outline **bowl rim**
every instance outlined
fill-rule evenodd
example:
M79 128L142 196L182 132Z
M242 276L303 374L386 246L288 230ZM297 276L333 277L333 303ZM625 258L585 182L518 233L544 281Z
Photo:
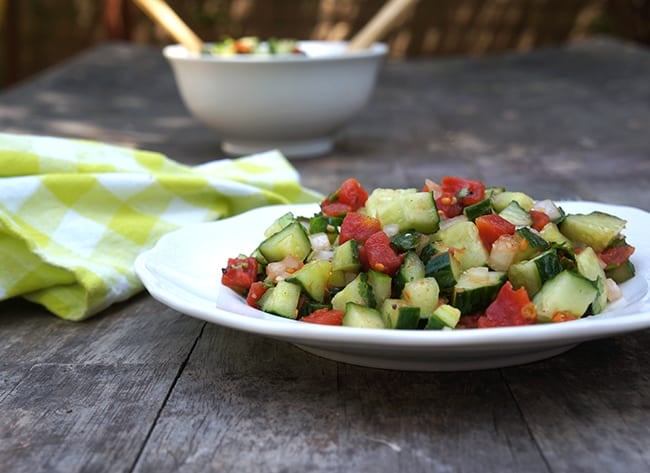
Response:
M272 64L305 62L309 63L318 62L340 61L357 60L363 58L374 58L386 56L388 52L388 44L381 42L376 42L370 48L363 50L347 52L344 54L337 53L318 56L290 55L275 56L253 55L237 55L229 56L207 55L199 55L190 53L185 47L179 44L171 44L163 47L163 55L170 60L178 60L192 62L202 62L249 64L274 63ZM298 41L298 46L305 45L331 45L344 50L348 43L347 41L307 40ZM215 44L208 42L206 45Z

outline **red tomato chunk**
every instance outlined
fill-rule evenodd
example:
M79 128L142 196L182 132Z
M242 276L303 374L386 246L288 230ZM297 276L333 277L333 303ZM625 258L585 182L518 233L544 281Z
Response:
M365 258L367 258L367 264L370 269L391 275L395 274L401 265L403 260L404 255L398 255L390 245L390 239L382 230L370 236L365 243L364 247Z
M243 295L247 293L253 283L257 280L258 267L258 263L256 259L252 257L239 257L235 258L229 258L227 264L226 268L222 269L222 276L221 281L223 285Z
M339 245L349 240L353 239L360 243L364 242L372 235L382 230L381 222L375 218L354 212L349 212L344 218L340 229L339 238Z
M325 325L342 325L342 320L344 315L344 311L332 309L322 308L324 309L319 309L310 314L299 319L300 321L305 322L318 324Z
M322 213L328 216L340 216L350 212L356 211L364 206L368 198L368 193L355 178L349 178L342 183L338 190L328 196L321 204Z
M507 234L511 235L515 233L516 227L506 219L496 214L490 214L477 217L475 221L481 240L486 247L486 248L490 249L495 241L502 235Z
M269 287L268 285L261 281L257 281L252 283L248 292L246 300L248 305L255 308L259 308L259 301Z
M440 185L440 195L436 200L438 210L447 218L452 218L461 214L466 206L476 204L485 198L485 185L480 181L465 179L453 176L447 176L442 178Z
M537 313L534 305L530 300L525 288L521 287L515 291L508 280L501 288L496 298L488 307L484 316L478 317L478 328L496 327L503 326L514 326L535 324L537 320Z

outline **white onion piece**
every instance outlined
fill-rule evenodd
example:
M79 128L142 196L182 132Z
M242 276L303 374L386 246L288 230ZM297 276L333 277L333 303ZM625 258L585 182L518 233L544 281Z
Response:
M313 258L313 260L326 260L330 261L334 258L333 257L334 252L331 250L322 250L314 253Z
M312 249L316 252L323 251L331 249L331 245L328 237L326 233L320 232L321 233L316 233L309 236L310 241Z
M607 298L609 302L613 302L618 300L623 297L622 291L617 283L610 278L605 279L605 286L607 293Z
M386 224L382 229L387 236L391 237L397 235L399 232L399 225L397 224Z
M557 206L553 201L549 199L538 201L534 204L533 209L535 210L544 212L552 221L559 219L562 215L560 210Z
M447 219L441 219L440 224L440 228L438 229L442 230L447 228L457 223L462 222L468 221L467 217L464 215L461 215Z

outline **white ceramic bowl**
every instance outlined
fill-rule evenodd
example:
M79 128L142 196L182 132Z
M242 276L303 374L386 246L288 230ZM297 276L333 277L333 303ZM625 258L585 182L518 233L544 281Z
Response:
M190 54L181 45L169 45L162 51L171 64L181 96L190 112L198 119L218 133L224 151L230 154L241 155L278 148L287 157L301 158L321 155L332 149L338 131L365 106L373 91L378 71L388 49L384 43L377 43L367 50L356 52L346 52L346 42L314 41L299 41L299 47L307 55L273 56L199 56Z

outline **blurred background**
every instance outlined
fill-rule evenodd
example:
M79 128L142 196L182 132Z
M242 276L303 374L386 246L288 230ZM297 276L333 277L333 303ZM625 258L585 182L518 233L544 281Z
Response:
M405 16L401 24L386 40L391 45L391 57L480 55L552 46L597 35L608 35L650 46L650 0L420 0L416 8ZM0 88L12 85L104 41L129 41L143 44L162 45L171 42L170 38L136 7L132 0L0 0ZM300 39L350 39L379 9L385 0L167 0L170 5L204 41L213 41L228 36L290 37Z

